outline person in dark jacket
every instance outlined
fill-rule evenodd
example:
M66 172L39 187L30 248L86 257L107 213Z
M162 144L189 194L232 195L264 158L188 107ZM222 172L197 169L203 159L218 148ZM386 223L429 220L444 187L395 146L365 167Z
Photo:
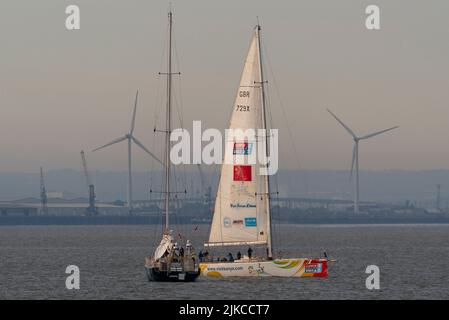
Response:
M251 247L249 247L247 252L248 254L248 258L251 259L252 258L252 254L253 250L252 251Z

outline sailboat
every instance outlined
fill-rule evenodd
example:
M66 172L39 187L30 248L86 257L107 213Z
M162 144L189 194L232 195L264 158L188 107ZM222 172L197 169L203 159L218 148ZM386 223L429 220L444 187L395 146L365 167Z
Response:
M266 246L266 256L260 257L252 256L252 249L248 250L248 255L238 255L236 260L232 255L227 261L210 259L208 253L200 264L201 276L222 278L227 277L255 277L264 276L287 277L324 277L328 275L327 258L277 258L273 256L273 252L270 207L270 175L259 175L262 163L256 161L256 163L243 165L223 162L208 243L204 244L205 248L218 247L247 247ZM261 26L257 25L254 31L238 89L230 121L229 129L267 129L265 103L265 82L262 65L261 38ZM257 141L226 141L225 158L238 156L243 157L248 157L252 151L252 146ZM264 139L266 144L265 151L268 157L268 139Z
M145 268L147 277L149 281L195 281L199 274L199 265L195 250L188 239L185 244L185 251L174 239L173 232L170 228L169 217L170 195L174 193L171 189L170 143L171 123L172 82L172 65L172 11L168 13L169 32L167 72L163 74L167 76L167 82L166 127L163 131L165 135L165 159L164 163L165 175L164 181L165 187L164 195L165 217L165 226L161 241L153 255L145 258Z

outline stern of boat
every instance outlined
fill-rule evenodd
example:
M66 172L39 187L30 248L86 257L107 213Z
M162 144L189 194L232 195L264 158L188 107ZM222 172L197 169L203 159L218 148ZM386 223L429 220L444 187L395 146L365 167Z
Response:
M196 280L200 274L200 271L199 267L194 265L193 268L186 268L183 264L179 263L163 263L155 262L150 258L147 257L145 260L145 270L148 281L176 282L191 282Z

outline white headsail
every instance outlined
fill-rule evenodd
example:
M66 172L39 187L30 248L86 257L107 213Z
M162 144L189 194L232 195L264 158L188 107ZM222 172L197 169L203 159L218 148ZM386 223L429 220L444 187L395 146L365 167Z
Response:
M154 260L157 260L164 256L167 252L171 252L174 245L174 240L173 236L169 233L164 233L161 241L154 254Z
M230 122L229 129L240 130L244 131L248 129L255 130L256 135L242 138L228 137L225 146L225 160L221 169L220 183L218 188L213 219L209 239L207 246L215 246L253 244L269 244L269 214L268 177L259 173L260 165L257 160L257 141L263 137L257 136L257 129L266 129L264 123L262 76L259 42L259 27L256 27L245 63ZM227 163L230 158L233 163ZM255 161L248 162L249 158Z

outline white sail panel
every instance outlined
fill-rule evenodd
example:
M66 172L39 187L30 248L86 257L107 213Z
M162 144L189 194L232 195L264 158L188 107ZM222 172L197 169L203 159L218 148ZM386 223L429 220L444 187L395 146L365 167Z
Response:
M248 129L255 129L256 137L228 138L225 147L225 160L222 166L219 186L218 188L208 246L252 244L266 244L268 240L268 213L267 176L259 176L259 165L256 161L251 163L248 159L256 160L257 150L257 129L263 129L262 95L260 58L257 35L256 31L252 39L241 78L230 121L229 129L239 129L244 131Z
M167 252L171 252L174 245L174 239L171 234L165 233L164 233L161 241L154 254L154 260L157 260L161 258Z

